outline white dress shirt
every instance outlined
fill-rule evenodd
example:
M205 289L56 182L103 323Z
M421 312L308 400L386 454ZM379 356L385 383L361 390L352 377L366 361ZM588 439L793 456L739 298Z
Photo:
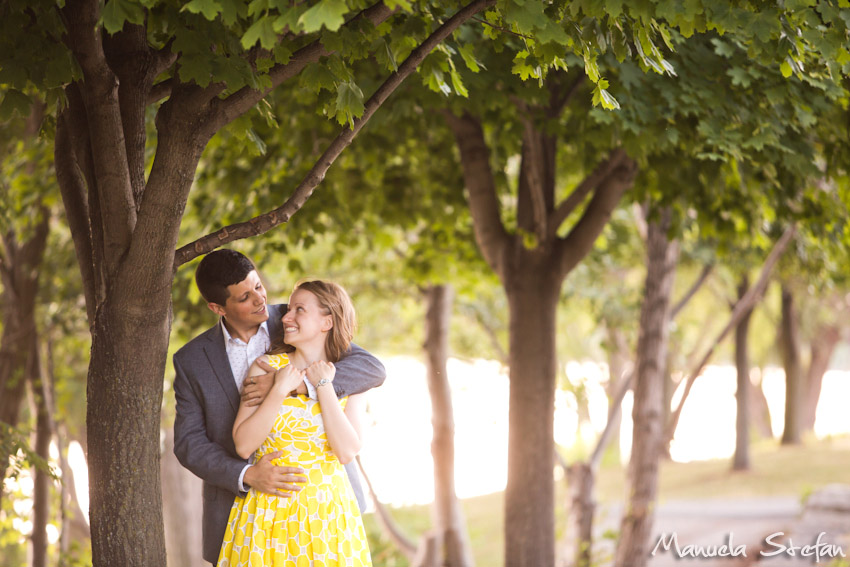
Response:
M225 348L237 389L241 393L243 383L247 375L247 371L256 359L268 351L270 346L270 337L267 322L263 322L256 333L246 342L241 339L232 337L224 323L224 317L220 321L225 343ZM248 464L243 468L238 481L239 489L244 492L248 490L243 483L245 473L252 464Z

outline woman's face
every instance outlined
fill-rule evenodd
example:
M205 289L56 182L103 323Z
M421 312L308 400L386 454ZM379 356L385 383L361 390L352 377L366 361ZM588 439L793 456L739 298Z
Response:
M332 316L325 313L317 298L312 292L298 288L290 298L288 310L282 319L284 331L284 341L288 344L295 346L318 343L324 345L327 332L332 328Z

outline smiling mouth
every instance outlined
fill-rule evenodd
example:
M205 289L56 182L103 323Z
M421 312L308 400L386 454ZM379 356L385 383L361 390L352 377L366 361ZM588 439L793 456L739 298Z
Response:
M266 312L266 308L265 304L262 308L257 311L254 312L254 314L256 314L260 315L265 313Z
M293 332L297 332L297 327L285 327L284 330L285 333Z

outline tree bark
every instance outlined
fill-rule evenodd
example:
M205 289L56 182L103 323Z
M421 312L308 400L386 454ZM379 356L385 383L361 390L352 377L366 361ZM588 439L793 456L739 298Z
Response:
M785 415L784 431L781 440L781 445L792 445L801 443L803 378L800 351L799 324L795 310L794 295L790 288L782 284L782 298L780 340L783 363L786 378Z
M732 466L732 470L741 471L750 469L749 441L750 413L750 405L749 396L751 389L749 374L750 369L748 351L748 338L749 326L752 310L745 313L735 329L735 359L737 375L736 404L737 411L736 418L736 443ZM744 275L738 287L739 299L744 296L749 286L748 278Z
M471 567L474 563L463 513L455 491L454 474L454 424L451 391L447 373L448 341L453 291L450 285L430 285L425 293L427 302L425 322L425 339L424 346L428 383L432 407L433 440L431 445L434 464L434 483L435 497L432 509L433 529L423 538L416 560L411 564L417 567Z
M41 370L39 351L39 342L37 334L33 332L31 339L28 368L28 381L31 386L36 406L36 434L35 451L46 463L49 459L49 448L53 433L51 416L46 398ZM32 545L32 567L45 567L47 563L47 550L48 544L47 531L50 509L50 488L52 483L50 474L42 469L36 469L33 492L33 526L31 539Z
M679 251L678 243L669 241L667 234L671 220L670 209L663 211L660 219L649 224L647 273L644 299L641 312L634 394L632 454L629 465L628 481L630 494L626 513L622 520L615 560L616 567L644 567L647 563L650 532L653 523L658 479L658 467L663 431L663 381L665 377L670 320L671 297Z
M572 552L567 555L572 556L573 566L578 567L592 567L592 554L593 536L592 531L595 514L596 502L594 498L595 482L595 471L590 463L578 462L570 466L567 474L570 504L569 517L568 542L572 547Z
M557 368L555 353L556 314L561 280L553 277L545 264L536 266L530 261L515 272L516 276L506 287L510 312L510 386L508 460L508 476L505 497L505 515L510 519L505 526L505 566L510 567L534 567L554 564L555 543L554 538L554 403Z
M813 431L816 420L816 414L821 392L824 375L829 368L831 358L841 338L841 331L837 325L820 324L811 342L811 358L806 377L806 385L803 403L801 425L803 431Z

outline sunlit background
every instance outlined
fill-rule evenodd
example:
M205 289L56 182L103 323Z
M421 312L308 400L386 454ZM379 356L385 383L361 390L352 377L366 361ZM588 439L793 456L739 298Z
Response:
M431 407L424 366L419 360L411 357L383 358L389 375L386 384L370 393L368 410L373 423L360 457L381 501L396 506L427 503L433 500L433 463L431 459ZM450 359L448 366L455 416L456 489L459 497L466 498L504 490L506 481L508 418L508 376L498 362L482 360L468 361ZM735 446L735 369L730 366L709 366L695 384L682 414L676 437L671 447L671 457L678 462L732 457ZM608 369L595 363L569 363L565 371L571 383L584 385L588 398L589 422L581 427L579 423L576 398L570 392L559 390L556 397L555 442L564 447L572 447L579 443L590 450L607 419L607 401L602 384ZM850 371L829 371L824 377L814 434L819 438L850 433L850 421L846 416L846 400L850 399ZM782 433L784 413L784 375L782 369L768 368L761 379L769 408L773 431L776 436ZM69 448L68 462L74 471L76 489L83 512L88 514L88 483L84 456L80 446L74 442ZM623 462L627 462L631 439L631 397L630 393L624 400L620 442ZM26 495L32 493L32 479L24 473L17 482L7 479L8 489L21 488ZM33 504L29 497L15 500L16 511L24 517ZM31 522L17 519L16 528L23 537L31 532ZM53 543L58 536L57 527L50 525L47 533ZM674 405L681 394L679 390L673 397ZM58 457L54 446L51 455L54 460Z

